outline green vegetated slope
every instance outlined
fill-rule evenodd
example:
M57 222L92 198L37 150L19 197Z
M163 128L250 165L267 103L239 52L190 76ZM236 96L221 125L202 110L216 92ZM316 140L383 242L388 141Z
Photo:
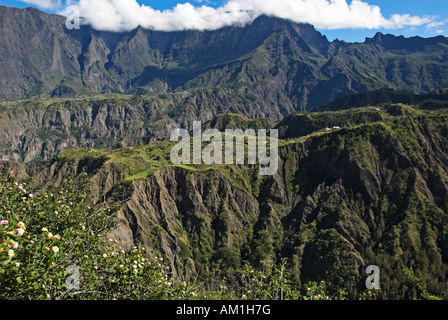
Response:
M203 280L212 287L224 277L232 280L232 273L246 260L256 266L261 260L288 257L288 269L293 275L295 284L324 280L334 288L345 288L352 298L365 290L366 269L367 265L377 265L381 271L381 298L416 299L420 294L406 273L408 267L423 279L430 293L442 296L446 293L448 246L448 180L447 176L448 116L446 110L418 110L402 104L333 112L292 115L277 125L281 130L279 171L273 176L260 177L257 166L173 166L169 160L170 142L114 149L90 149L67 151L42 166L28 166L27 173L35 177L34 184L43 187L57 185L64 177L87 172L92 182L91 200L98 203L118 201L122 203L117 215L120 224L112 235L130 249L137 243L166 257L178 274Z
M337 99L329 103L312 109L312 111L331 111L348 109L371 105L372 106L387 103L398 103L419 106L425 109L438 109L447 107L448 89L444 87L440 87L435 90L428 93L419 95L408 91L400 91L389 89L381 89L370 92L345 96Z

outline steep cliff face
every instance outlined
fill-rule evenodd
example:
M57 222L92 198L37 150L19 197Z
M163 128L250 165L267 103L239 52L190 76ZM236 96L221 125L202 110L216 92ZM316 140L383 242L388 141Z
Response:
M180 128L191 129L193 121L210 121L223 112L235 112L250 118L265 118L280 119L281 111L273 108L259 99L249 99L243 95L229 95L226 90L212 89L190 92L159 94L142 97L123 95L109 98L102 96L87 98L44 100L4 104L0 114L0 153L3 160L8 160L28 162L35 160L48 160L65 150L72 148L87 148L112 147L119 143L136 144L169 137L173 129Z
M47 107L27 108L6 113L1 116L0 129L2 140L2 151L3 160L11 160L28 162L32 160L46 160L69 148L79 148L96 147L108 145L113 145L117 138L121 139L127 136L132 137L149 137L154 136L151 131L143 127L142 109L132 108L128 105L119 105L109 106L105 104L92 104L76 109L62 104Z
M142 244L152 251L166 256L180 275L209 278L216 273L229 273L245 259L258 264L262 259L288 257L290 270L294 273L298 282L313 280L326 280L336 287L346 287L352 295L363 290L365 283L365 268L369 265L378 265L381 271L381 287L386 297L412 297L415 293L409 287L403 268L408 267L429 275L429 289L439 294L445 289L448 257L448 174L448 118L444 112L423 113L409 109L410 114L368 124L356 125L339 130L311 135L306 138L282 140L278 172L274 176L260 177L257 166L163 166L143 176L125 172L113 153L108 159L93 155L87 161L85 156L70 164L60 158L41 170L36 180L52 185L70 172L75 173L85 170L91 175L93 181L92 194L95 201L123 201L117 216L120 224L113 234L127 249L137 244Z
M251 194L242 188L236 188L232 179L222 172L213 170L203 172L191 171L187 169L171 167L160 170L146 180L137 180L132 182L132 196L122 207L117 215L122 224L115 233L124 244L145 243L150 249L157 249L170 259L178 272L193 275L197 272L204 274L212 271L212 262L224 264L235 267L239 264L239 248L243 248L249 241L254 225L258 218L259 212L257 199ZM229 257L222 256L228 249L236 256Z
M237 265L241 258L256 262L269 257L288 256L298 280L326 280L337 286L362 289L366 265L378 265L383 273L383 290L392 297L406 280L401 268L412 265L415 269L432 274L432 289L443 290L444 286L448 249L447 218L448 183L446 172L448 139L446 117L443 123L436 125L423 119L407 124L405 119L389 126L378 124L312 138L301 144L292 144L281 148L280 170L275 176L257 180L257 173L243 168L232 169L227 173L223 170L196 171L182 168L164 168L149 178L132 181L133 197L122 206L118 216L123 223L117 234L127 243L143 243L152 248L156 248L169 257L179 271L206 273L220 266L222 270ZM414 134L408 141L400 136L404 127ZM236 182L234 177L245 177Z

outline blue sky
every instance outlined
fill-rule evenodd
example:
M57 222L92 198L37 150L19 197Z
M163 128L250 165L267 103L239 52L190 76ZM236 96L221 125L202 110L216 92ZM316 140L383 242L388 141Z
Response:
M415 16L427 20L425 23L415 25L409 24L398 28L385 26L375 27L371 29L357 25L356 29L345 27L339 28L336 23L337 29L330 30L325 26L316 28L321 32L327 36L330 41L336 38L350 42L359 41L364 41L365 37L371 37L377 32L389 33L397 35L403 35L407 37L418 35L424 37L431 37L439 35L448 36L448 0L361 0L366 4L380 7L382 16L386 19L390 19L394 14ZM174 0L138 0L137 2L141 5L149 6L154 9L161 10L171 9L180 3L191 3L194 7L199 7L203 5L214 8L219 8L226 4L227 1L219 0L178 1ZM12 0L0 0L0 5L10 6L22 8L32 6L39 8L47 12L57 12L58 8L44 8L50 3L58 3L64 5L67 0L26 0L22 1ZM299 2L303 0L280 0L284 2ZM110 26L99 25L99 28L110 28ZM245 0L232 0L244 3ZM335 13L333 18L337 19L337 13ZM131 2L136 0L121 0ZM324 0L313 0L320 2L326 1ZM346 0L349 5L352 0ZM331 0L340 2L345 0ZM272 5L275 1L270 0ZM70 1L77 3L77 0ZM40 7L34 4L41 4ZM257 0L262 2L265 0Z
M437 16L436 21L443 22L448 19L448 0L366 0L371 5L376 5L380 7L382 12L385 17L389 17L393 14L408 14L422 16ZM347 29L337 30L318 30L327 35L329 39L338 38L342 40L351 41L363 41L365 37L372 37L377 32L389 33L397 35L403 35L407 37L415 36L428 37L432 37L440 35L448 36L448 20L445 24L428 28L427 26L419 27L407 27L400 29L382 29L370 30L366 29L354 30Z

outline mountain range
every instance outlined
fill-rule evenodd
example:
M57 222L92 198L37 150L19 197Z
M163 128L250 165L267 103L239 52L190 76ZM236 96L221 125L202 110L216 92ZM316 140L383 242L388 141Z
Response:
M379 33L362 43L330 42L310 25L264 16L244 27L228 27L212 31L159 32L140 28L124 33L101 32L84 25L78 30L66 30L65 18L30 8L19 9L0 6L0 167L3 171L12 170L36 190L58 189L65 180L80 178L85 173L90 180L89 205L100 206L107 203L118 208L115 217L120 225L109 233L127 249L142 245L151 253L165 258L179 278L198 279L213 288L225 277L231 281L234 272L247 260L255 266L264 260L288 258L287 268L295 285L324 280L334 289L346 288L350 298L356 298L364 291L367 265L378 265L381 271L381 296L387 299L412 299L420 297L422 287L439 296L447 297L448 253L448 89L448 39L441 36L427 39L398 37ZM279 129L279 171L272 176L259 176L259 165L173 165L169 158L173 143L167 138L175 127L190 129L194 120L201 120L204 128ZM422 282L415 284L405 271L412 269Z
M243 95L256 97L264 102L256 112L260 118L265 114L275 121L293 111L304 110L329 102L341 96L375 90L385 87L417 93L424 93L443 85L448 74L448 39L442 36L426 39L418 37L411 38L397 37L379 33L362 43L348 43L338 40L330 42L310 24L299 24L272 17L262 16L246 27L227 27L212 31L198 31L160 32L138 28L130 32L118 33L97 31L88 26L83 26L78 30L67 30L64 17L48 14L32 8L19 9L0 6L0 95L0 99L6 100L42 97L70 97L87 93L114 93L143 94L215 88L225 89L227 95Z

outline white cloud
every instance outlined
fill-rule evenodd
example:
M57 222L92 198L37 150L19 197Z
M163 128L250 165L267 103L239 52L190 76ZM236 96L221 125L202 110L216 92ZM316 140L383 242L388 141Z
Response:
M179 4L172 9L163 11L155 10L149 6L141 5L135 0L79 0L78 4L81 14L94 29L113 31L129 31L139 26L162 31L173 31L189 29L210 30L230 25L243 25L251 22L259 16L264 14L292 20L299 23L309 23L320 29L363 28L374 29L385 28L389 29L402 28L406 26L419 26L433 22L431 18L425 17L411 16L407 14L395 14L388 18L383 16L379 7L370 5L366 2L361 0L353 0L349 3L345 0L230 0L221 7L215 8L204 5L197 8L189 3ZM37 2L53 2L50 0L27 0Z
M30 4L35 5L41 8L46 9L53 9L57 8L61 5L60 0L20 0L23 2Z
M448 20L444 20L442 21L433 21L426 25L427 30L428 29L431 28L435 28L440 27L444 25L448 22Z

